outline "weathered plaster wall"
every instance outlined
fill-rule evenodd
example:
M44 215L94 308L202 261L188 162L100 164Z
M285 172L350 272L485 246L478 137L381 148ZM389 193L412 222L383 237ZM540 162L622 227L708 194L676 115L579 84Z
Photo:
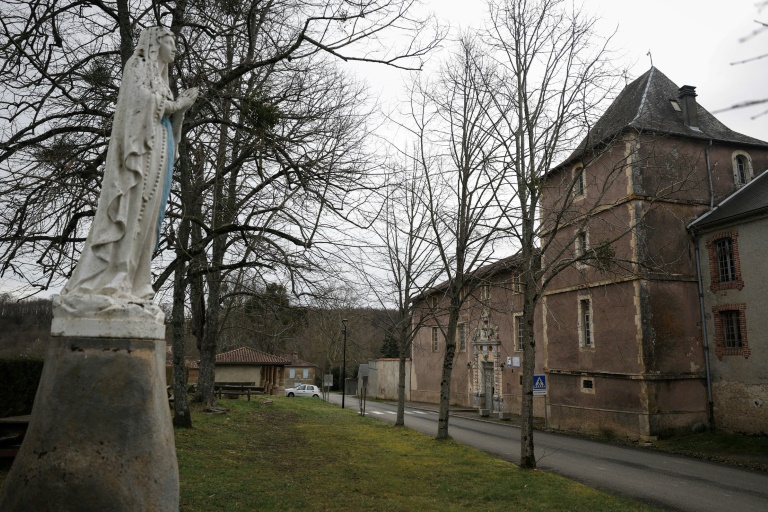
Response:
M399 370L399 359L395 358L380 358L368 360L369 372L367 395L371 398L390 400L398 400ZM411 401L411 361L406 359L405 366L405 401Z
M734 226L725 226L720 230L705 233L699 239L705 296L705 304L712 370L715 425L726 430L749 433L768 433L768 333L768 295L768 274L765 263L765 256L768 252L768 219L761 218ZM741 274L744 286L741 290L735 289L720 290L713 293L710 289L711 281L706 243L706 238L722 231L737 232ZM712 307L723 304L747 304L745 310L749 356L737 355L724 355L719 359L715 353L715 328Z
M217 365L215 369L215 382L255 382L257 386L261 384L261 366L245 365Z

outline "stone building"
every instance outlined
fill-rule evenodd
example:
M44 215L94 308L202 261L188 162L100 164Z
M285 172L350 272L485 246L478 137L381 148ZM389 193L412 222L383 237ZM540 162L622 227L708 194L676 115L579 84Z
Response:
M695 220L690 226L695 241L701 277L701 312L705 327L703 332L709 344L710 393L715 425L726 430L755 434L768 433L768 334L768 295L768 272L764 260L768 247L768 173L763 173L745 184L718 205Z
M522 348L519 342L519 322L522 312L522 295L518 279L519 256L515 255L481 268L471 276L473 292L464 302L457 331L456 350L451 386L451 403L479 409L485 414L498 414L503 417L520 412L522 382ZM440 383L445 345L444 331L447 324L445 285L440 285L421 296L414 306L414 325L420 325L413 342L411 370L411 400L435 403L439 401ZM534 414L544 417L544 399L535 399ZM543 346L537 345L537 373L541 373Z
M615 259L608 269L596 264L574 265L554 278L544 294L536 335L546 346L545 369L549 377L549 417L552 428L647 438L708 422L706 361L699 322L694 246L685 228L693 219L768 167L768 143L735 132L727 128L696 102L695 87L679 87L654 67L621 91L577 151L548 175L542 211L556 211L562 197L570 197L575 207L569 222L559 225L551 250L566 247L572 255L609 247ZM577 177L584 187L569 187Z
M687 225L740 188L746 193L750 182L768 167L768 143L730 130L696 102L695 87L679 87L657 69L653 68L625 87L575 151L546 177L540 215L544 234L554 237L541 256L544 263L584 256L586 260L571 265L550 280L536 313L535 327L537 373L546 373L548 382L547 412L550 428L647 439L715 420L708 405L708 389L719 389L721 398L740 391L754 397L753 407L760 410L765 389L757 377L765 369L765 355L749 355L749 372L732 356L724 357L729 369L718 361L710 380L701 326L694 244ZM479 270L476 277L486 280L463 309L456 358L454 363L451 402L505 413L519 411L520 388L515 318L521 310L521 294L515 290L515 256ZM416 318L429 317L417 332L413 350L412 399L437 402L444 344L441 327L445 320L440 308L444 290L438 287L418 300ZM748 303L748 311L764 307L746 292L738 297L728 295L728 304ZM748 323L742 331L749 344L740 354L758 350L752 341L760 325ZM726 392L726 383L743 370L746 380ZM710 301L710 333L720 328L712 319L712 308L723 306ZM536 416L543 416L543 400L535 402ZM765 314L748 315L749 322L759 322ZM555 211L560 215L556 230L551 216ZM722 403L717 415L728 415Z

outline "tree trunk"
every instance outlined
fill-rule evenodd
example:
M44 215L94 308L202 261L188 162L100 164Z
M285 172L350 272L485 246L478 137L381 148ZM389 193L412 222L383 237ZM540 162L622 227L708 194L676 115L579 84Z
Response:
M185 278L186 264L181 264L175 269L173 299L172 322L173 375L174 399L174 413L173 422L174 426L188 428L192 427L192 423L187 394L186 369L185 338L185 324L184 311L186 292L186 282ZM180 225L176 251L178 258L184 257L182 253L188 244L189 236L189 221L185 219Z
M526 232L532 235L533 231L529 225L527 230L524 226L524 240L531 241L522 248L525 268L524 276L523 316L522 320L524 327L523 360L523 385L522 390L520 464L523 468L536 469L536 460L534 452L533 423L534 418L533 409L533 378L535 370L535 341L533 333L535 307L537 299L537 278L541 263L540 256L536 255L532 236L526 237Z
M443 362L440 390L440 402L437 434L436 439L441 440L448 439L449 415L451 384L451 379L456 347L455 339L460 309L459 305L451 305L445 342L445 354Z
M401 328L399 334L400 338L398 343L399 349L399 364L398 387L398 396L397 413L395 426L404 426L404 413L405 397L406 375L406 361L408 353L410 334L410 325L407 319L401 318L401 325L405 324L406 328Z

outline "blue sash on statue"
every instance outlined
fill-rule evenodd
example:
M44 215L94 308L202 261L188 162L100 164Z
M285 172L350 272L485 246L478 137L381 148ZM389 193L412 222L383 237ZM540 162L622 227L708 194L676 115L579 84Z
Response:
M172 127L169 118L163 115L161 122L166 129L168 142L167 146L168 150L167 164L164 181L157 226L157 239L155 251L159 248L160 239L162 224L164 219L167 203L169 198L172 181L172 176L175 153L175 144Z

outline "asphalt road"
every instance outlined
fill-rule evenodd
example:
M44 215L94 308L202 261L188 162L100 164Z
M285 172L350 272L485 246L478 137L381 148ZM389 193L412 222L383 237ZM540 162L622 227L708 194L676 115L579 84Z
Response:
M768 473L745 470L692 458L662 453L640 448L624 447L564 435L535 431L534 438L538 468L567 477L609 493L633 498L670 510L698 512L713 511L768 512ZM454 440L479 449L514 463L519 463L520 429L514 426L454 415L450 418L449 433ZM406 408L406 426L433 436L437 428L437 412L425 409ZM366 416L394 423L397 409L394 404L367 402ZM359 411L359 403L355 397L346 397L346 408ZM331 402L340 405L341 395L331 395Z

